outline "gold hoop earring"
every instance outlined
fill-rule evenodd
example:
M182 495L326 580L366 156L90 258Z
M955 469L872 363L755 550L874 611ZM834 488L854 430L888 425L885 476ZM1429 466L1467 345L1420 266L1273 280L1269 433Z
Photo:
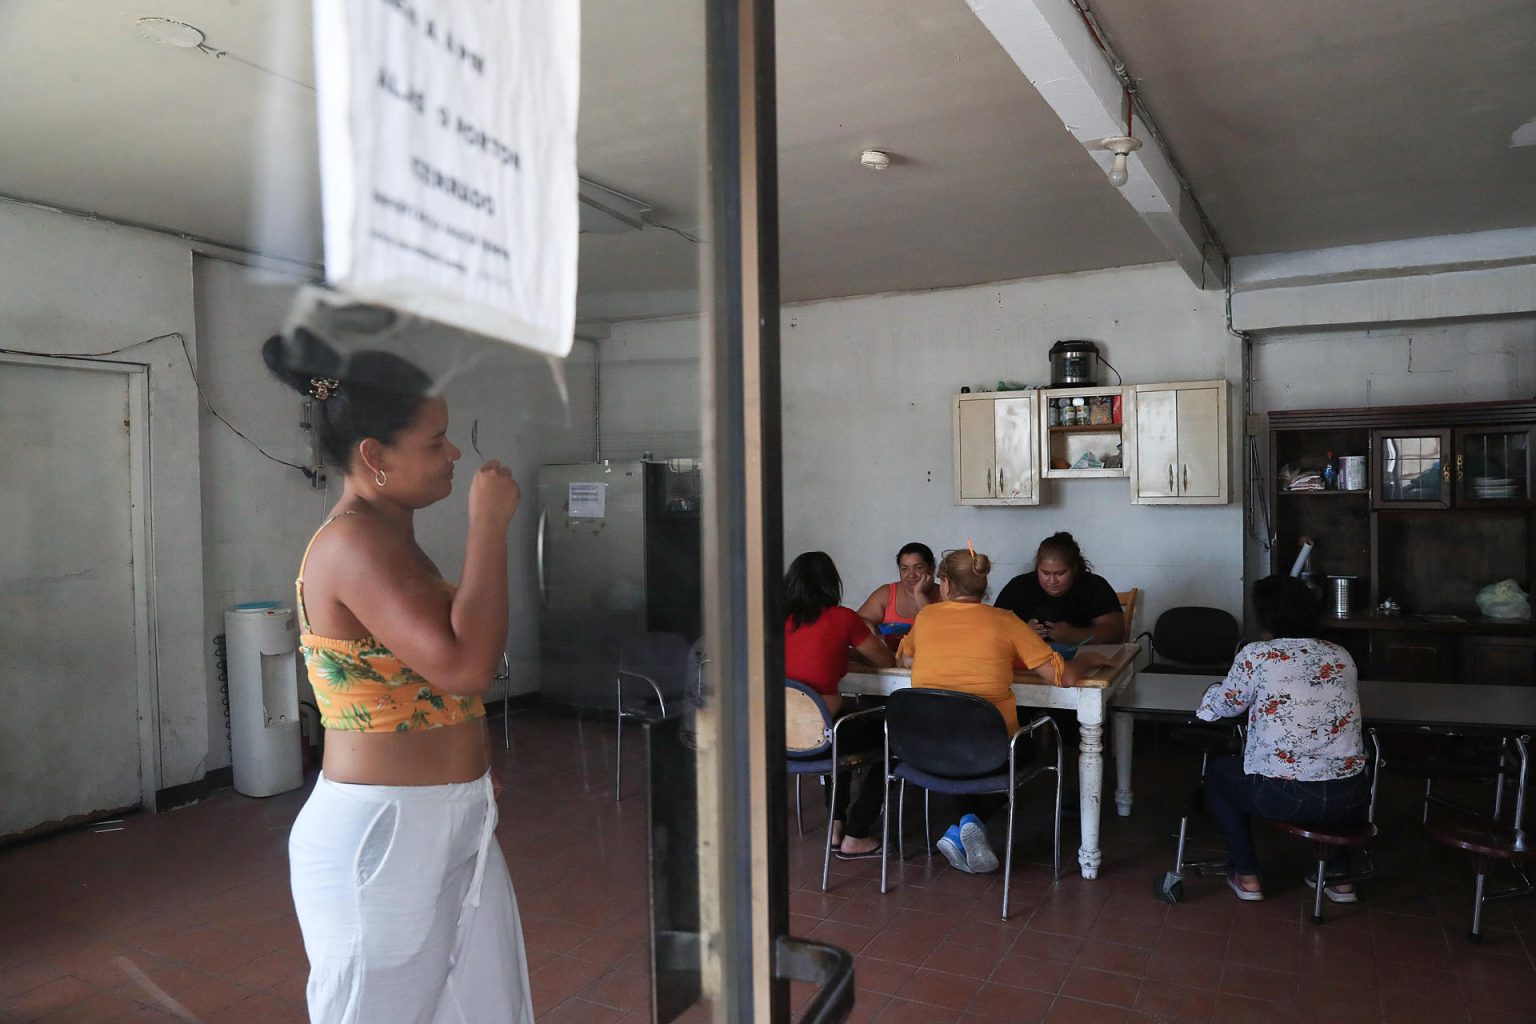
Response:
M381 488L387 485L387 475L381 468L375 472L375 483Z

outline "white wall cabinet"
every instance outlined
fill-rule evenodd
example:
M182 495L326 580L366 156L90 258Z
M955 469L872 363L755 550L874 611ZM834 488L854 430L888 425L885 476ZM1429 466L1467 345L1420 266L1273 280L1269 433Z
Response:
M1229 500L1228 383L1223 380L1135 385L1130 388L1135 428L1130 441L1132 448L1129 458L1132 502L1138 504L1226 504Z
M1032 390L955 395L953 402L954 470L955 503L959 505L1032 505L1040 503L1040 466L1038 453L1039 393Z

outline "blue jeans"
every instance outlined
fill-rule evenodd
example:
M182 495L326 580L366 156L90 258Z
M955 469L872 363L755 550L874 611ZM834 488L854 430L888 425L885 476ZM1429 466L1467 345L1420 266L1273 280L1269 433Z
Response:
M1258 872L1251 830L1251 816L1303 825L1338 826L1362 824L1367 817L1370 791L1369 777L1365 771L1343 779L1307 782L1244 774L1240 756L1211 757L1204 782L1205 803L1224 835L1234 872L1247 876ZM1348 868L1347 849L1330 846L1327 868L1329 874L1345 874Z

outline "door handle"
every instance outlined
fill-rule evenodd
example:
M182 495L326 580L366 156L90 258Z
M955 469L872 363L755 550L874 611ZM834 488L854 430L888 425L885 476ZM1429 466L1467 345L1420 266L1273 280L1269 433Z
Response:
M848 952L835 946L782 935L775 940L774 973L777 978L819 985L819 989L800 1017L801 1024L835 1024L846 1019L853 1006L854 990L853 958Z
M1168 491L1172 494L1175 489L1175 468L1174 464L1169 464L1168 471Z
M999 497L1005 496L1006 492L1004 482L1004 470L999 466L997 473L997 493Z
M987 478L988 495L991 496L994 494L993 487L993 481L991 472L989 467Z
M541 510L538 521L536 543L536 572L541 601L541 607L547 608L547 592L545 582L545 536L547 521L547 510Z
M1456 479L1459 483L1463 480L1464 464L1464 456L1461 452L1456 455Z
M1189 491L1188 468L1187 463L1182 465L1182 491L1185 492Z

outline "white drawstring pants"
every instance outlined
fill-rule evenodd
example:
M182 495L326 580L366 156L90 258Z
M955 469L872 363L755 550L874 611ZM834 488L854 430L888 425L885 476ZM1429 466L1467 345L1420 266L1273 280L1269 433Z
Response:
M475 782L434 786L392 787L335 783L321 776L295 823L289 841L292 890L310 966L307 1000L312 1024L533 1024L522 932L508 869L494 837L497 814L489 773Z

